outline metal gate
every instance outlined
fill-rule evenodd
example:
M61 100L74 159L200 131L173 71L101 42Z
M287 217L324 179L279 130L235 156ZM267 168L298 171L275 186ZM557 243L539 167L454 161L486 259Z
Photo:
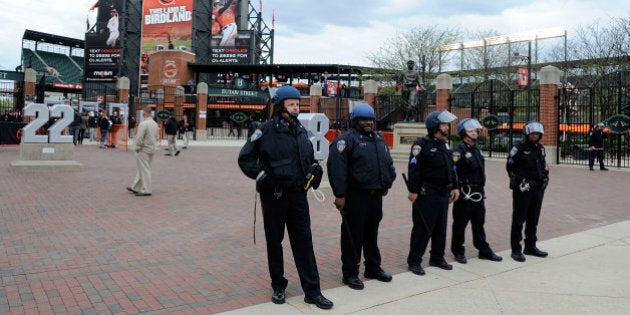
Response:
M21 112L24 105L24 81L2 81L0 84L0 115L4 115L13 112Z
M603 76L590 87L575 87L568 84L564 86L559 94L558 102L559 114L558 147L558 161L562 164L582 165L587 166L590 152L588 143L589 133L597 123L602 122L609 127L610 119L618 114L630 115L630 71L620 71ZM627 131L623 133L614 133L609 128L604 144L604 165L619 168L630 168L630 150L629 135Z
M507 158L508 153L515 142L523 138L522 129L525 122L532 120L538 120L539 114L539 90L535 89L525 90L513 90L503 81L491 79L474 86L462 86L453 93L451 100L451 107L460 118L472 117L482 121L485 117L493 116L498 119L498 125L496 129L484 129L479 139L478 145L487 157L496 158ZM464 109L463 113L458 108Z

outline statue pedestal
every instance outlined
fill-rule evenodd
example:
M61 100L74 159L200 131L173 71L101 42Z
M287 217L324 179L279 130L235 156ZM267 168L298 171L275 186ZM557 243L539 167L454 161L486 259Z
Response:
M81 170L83 165L74 160L74 152L75 146L71 143L22 143L20 146L20 160L11 162L11 169L19 171L70 171Z
M394 125L394 132L393 147L391 151L392 158L397 162L408 162L411 146L417 138L425 136L428 133L424 123L401 122Z

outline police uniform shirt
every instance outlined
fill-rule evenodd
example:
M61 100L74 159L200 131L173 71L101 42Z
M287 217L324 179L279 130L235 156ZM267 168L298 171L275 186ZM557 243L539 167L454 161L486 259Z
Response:
M412 146L408 166L409 179L408 182L408 190L412 193L419 193L422 183L427 183L434 186L445 188L450 185L452 189L458 188L457 177L454 167L452 153L447 144L444 140L438 139L433 136L425 136L416 140Z
M267 175L271 176L275 184L287 189L303 189L306 182L306 176L310 170L312 164L316 162L314 158L314 151L306 130L297 120L291 123L287 122L278 115L274 115L271 119L262 124L259 128L255 130L241 150L238 159L239 166L245 175L255 180L263 169Z
M603 148L604 139L608 136L601 130L595 129L589 135L589 146L592 147L599 148Z
M545 158L545 149L543 145L537 142L533 143L529 141L520 141L511 150L507 161L506 168L510 176L510 177L515 176L529 180L542 181L547 179L549 171Z
M465 184L471 184L483 186L485 185L485 160L482 153L476 145L472 145L462 141L453 151L453 160L455 164L460 185Z
M388 146L381 136L375 132L371 132L367 134L361 132L354 128L347 131L342 135L334 139L330 147L327 164L329 181L333 190L333 194L337 197L344 197L349 188L365 190L382 190L391 188L392 184L396 177L395 170Z

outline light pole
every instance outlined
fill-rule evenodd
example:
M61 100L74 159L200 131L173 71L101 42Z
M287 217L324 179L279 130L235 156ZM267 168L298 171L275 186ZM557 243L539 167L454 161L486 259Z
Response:
M520 58L521 62L527 60L527 83L525 86L526 91L531 89L531 72L532 68L531 59L531 41L528 41L528 55L520 55L519 52L514 52L514 58L518 60Z

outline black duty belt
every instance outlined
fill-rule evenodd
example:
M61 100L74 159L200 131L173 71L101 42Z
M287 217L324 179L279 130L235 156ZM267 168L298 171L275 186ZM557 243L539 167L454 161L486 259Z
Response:
M441 192L450 192L451 188L452 190L452 185L440 185L432 184L427 182L423 182L421 185L421 190L429 190Z

